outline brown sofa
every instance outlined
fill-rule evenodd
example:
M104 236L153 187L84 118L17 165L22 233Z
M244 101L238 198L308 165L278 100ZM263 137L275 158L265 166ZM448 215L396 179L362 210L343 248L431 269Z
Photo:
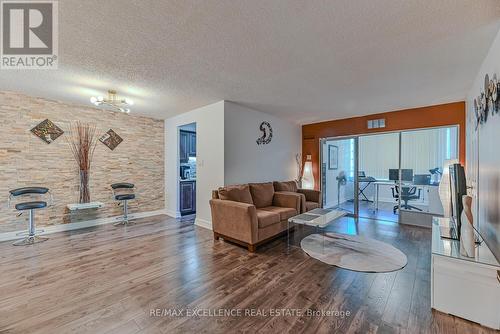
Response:
M322 207L322 199L321 192L316 190L308 189L304 189L298 188L296 181L284 181L280 182L278 181L273 182L275 192L282 193L296 193L300 194L301 198L301 213L309 211L313 209Z
M210 201L214 239L218 240L220 236L224 239L247 247L249 251L254 252L257 246L269 240L287 230L287 219L300 213L302 200L298 194L280 192L275 192L272 181L267 183L255 183L222 187L212 192L212 197Z

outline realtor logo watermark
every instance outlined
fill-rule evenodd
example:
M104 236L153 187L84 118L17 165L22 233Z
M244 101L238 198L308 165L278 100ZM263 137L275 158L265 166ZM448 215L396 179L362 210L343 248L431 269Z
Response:
M58 63L58 5L57 1L25 1L4 0L0 1L1 33L1 49L0 53L1 57L0 69L57 69Z

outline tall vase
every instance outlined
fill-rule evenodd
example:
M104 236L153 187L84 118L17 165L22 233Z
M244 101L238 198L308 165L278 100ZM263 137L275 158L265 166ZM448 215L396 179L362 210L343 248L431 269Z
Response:
M472 197L464 195L462 199L463 203L463 210L461 216L461 222L460 245L460 254L469 257L475 257L475 237L473 225L472 204Z
M89 177L90 175L89 170L80 170L80 174L79 195L79 203L89 203L90 201Z

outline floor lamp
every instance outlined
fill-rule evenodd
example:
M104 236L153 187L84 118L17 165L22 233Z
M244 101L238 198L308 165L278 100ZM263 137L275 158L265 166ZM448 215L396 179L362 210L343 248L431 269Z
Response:
M312 166L311 155L307 155L307 159L304 165L302 181L302 188L307 189L314 189L315 184L312 170Z

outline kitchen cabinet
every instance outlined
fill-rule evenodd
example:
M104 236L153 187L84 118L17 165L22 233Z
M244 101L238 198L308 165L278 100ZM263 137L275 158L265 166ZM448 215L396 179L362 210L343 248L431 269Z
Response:
M196 157L196 133L190 133L192 132L188 133L188 153L189 157Z
M180 181L180 211L181 215L192 214L196 212L196 181Z
M179 150L180 162L183 163L187 163L189 158L188 151L188 133L184 131L180 131L179 142Z
M182 131L181 129L180 133L179 142L180 148L179 146L180 151L179 156L180 154L180 162L183 163L187 163L190 156L191 157L196 157L196 133L187 131Z

